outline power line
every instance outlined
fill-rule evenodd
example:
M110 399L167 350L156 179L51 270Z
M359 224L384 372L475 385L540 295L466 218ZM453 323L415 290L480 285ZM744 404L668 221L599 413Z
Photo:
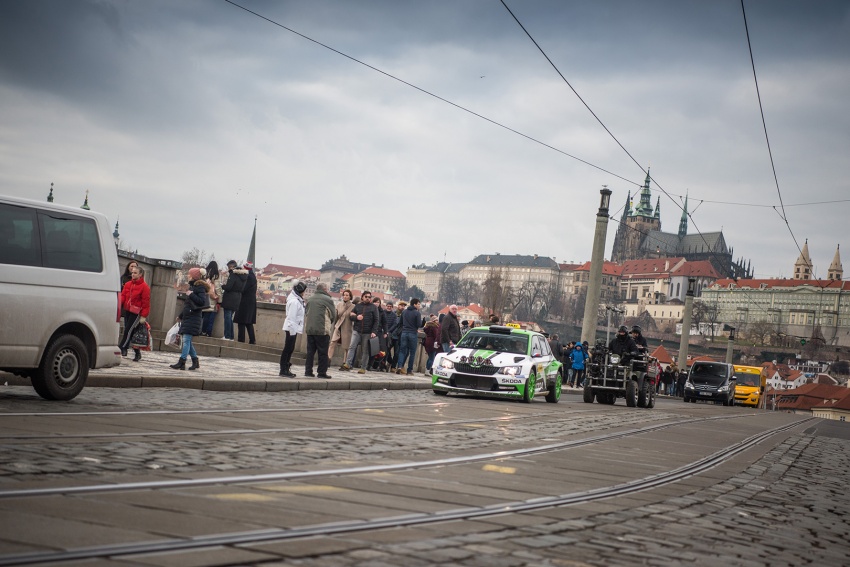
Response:
M561 154L633 185L640 186L640 184L580 158L533 137L485 116L420 87L336 49L245 7L231 0L223 0L226 2L276 26L311 42L396 81L472 115Z

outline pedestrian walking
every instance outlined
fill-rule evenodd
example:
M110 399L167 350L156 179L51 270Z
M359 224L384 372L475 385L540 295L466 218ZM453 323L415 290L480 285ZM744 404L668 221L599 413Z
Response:
M239 307L235 315L234 319L238 327L238 334L237 338L238 342L244 343L246 330L248 336L249 344L256 344L254 329L256 322L257 302L256 298L257 290L257 279L251 262L244 262L243 269L247 270L247 279L241 297Z
M279 376L286 377L297 377L291 370L291 356L294 351L297 337L297 335L303 332L305 316L305 304L303 295L307 287L303 282L295 280L292 289L288 295L286 303L286 316L282 329L284 332L284 347L281 354L280 361L280 369Z
M394 369L395 359L393 355L396 348L396 341L393 335L394 330L398 322L398 317L396 313L394 305L392 301L384 301L384 315L387 335L386 340L385 362L387 371Z
M135 262L130 271L131 279L123 286L120 296L121 309L124 316L124 329L122 338L119 346L122 356L126 357L129 349L132 332L137 324L144 324L150 311L150 289L144 278L144 270ZM140 349L133 348L134 352L133 362L138 362L142 359Z
M328 353L331 334L335 328L336 316L336 309L328 291L327 283L321 282L317 284L315 293L307 300L304 324L304 331L307 337L307 346L305 372L305 377L313 377L313 365L314 355L318 355L317 378L331 379L327 372L330 364Z
M178 319L180 323L179 334L181 335L182 347L181 356L176 364L170 365L171 369L184 370L187 357L193 361L189 370L195 370L199 368L199 360L192 342L193 337L200 335L203 321L202 312L209 305L208 290L208 285L204 279L201 268L191 268L189 272L189 287L182 311Z
M234 339L233 326L233 321L234 315L240 306L242 294L248 278L248 271L243 269L238 269L238 264L234 259L227 262L228 272L228 276L226 281L222 286L222 296L221 307L223 311L224 325L224 340L231 341Z

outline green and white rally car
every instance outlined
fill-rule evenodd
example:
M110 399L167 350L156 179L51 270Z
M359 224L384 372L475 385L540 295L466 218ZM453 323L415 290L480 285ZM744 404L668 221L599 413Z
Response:
M435 394L445 395L450 392L492 397L520 399L527 403L532 401L536 395L545 395L546 402L557 403L560 398L563 372L562 365L552 353L546 338L540 333L504 326L490 326L471 329L449 353L438 353L433 363L432 374L432 387Z

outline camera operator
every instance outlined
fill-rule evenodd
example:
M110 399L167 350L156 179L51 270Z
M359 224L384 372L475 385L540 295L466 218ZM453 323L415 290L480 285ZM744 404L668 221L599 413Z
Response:
M609 353L620 355L621 359L621 364L627 363L629 359L638 355L638 347L633 339L629 336L627 327L623 325L619 327L617 335L609 344Z

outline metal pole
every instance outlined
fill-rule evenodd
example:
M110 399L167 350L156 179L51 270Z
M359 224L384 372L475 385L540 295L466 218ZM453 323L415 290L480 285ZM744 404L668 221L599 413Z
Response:
M727 364L732 364L734 346L735 338L735 328L731 326L730 330L729 339L727 343L726 360L725 360Z
M589 345L595 344L597 321L597 315L601 294L601 284L608 219L608 211L611 193L613 193L605 186L600 190L601 198L600 206L597 215L589 276L589 280L582 326L581 341L587 341Z
M687 361L689 341L691 326L694 295L694 290L695 278L688 278L688 288L685 299L681 337L679 353L679 370L687 372Z

